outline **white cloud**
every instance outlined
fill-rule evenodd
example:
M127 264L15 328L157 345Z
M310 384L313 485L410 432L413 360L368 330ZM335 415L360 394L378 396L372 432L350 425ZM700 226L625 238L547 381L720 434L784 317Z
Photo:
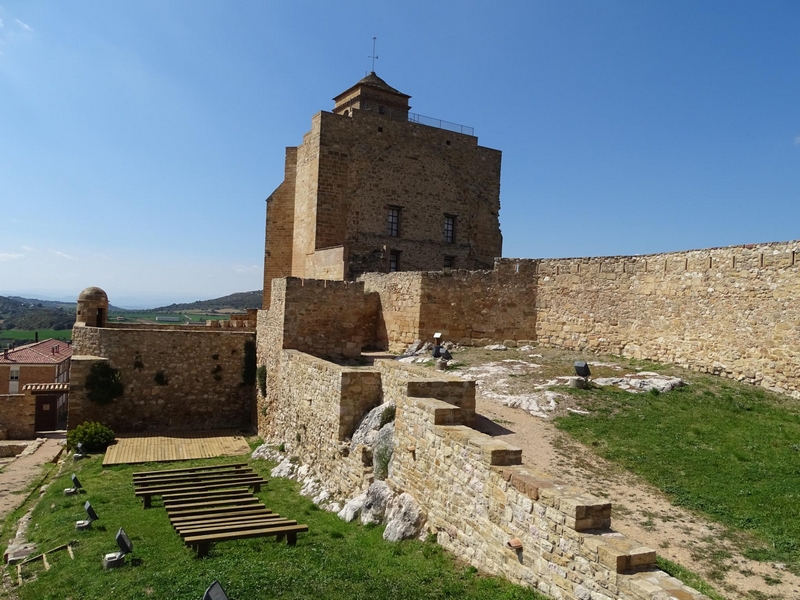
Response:
M0 260L4 261L21 259L25 257L25 255L17 253L0 253Z
M22 248L24 251L29 252L35 252L36 250L35 248L25 245L23 245Z
M54 255L71 260L75 259L76 258L65 253L58 251L54 251Z
M800 135L799 135L795 137L794 142L795 145L800 145Z
M20 20L19 19L15 19L16 23L18 24L20 28L26 31L31 32L33 31L33 28L28 25Z
M0 18L0 28L1 30L4 26L4 23L2 18Z
M246 266L240 265L234 266L234 271L238 274L242 274L258 272L258 270L261 268L257 265Z

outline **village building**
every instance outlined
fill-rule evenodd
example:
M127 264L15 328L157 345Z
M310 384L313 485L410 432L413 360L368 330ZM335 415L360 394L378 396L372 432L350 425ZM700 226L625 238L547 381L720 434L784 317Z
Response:
M48 339L11 349L4 349L0 359L0 395L21 394L27 384L68 384L72 350L71 343L54 339ZM65 386L56 386L60 393L41 397L36 407L36 431L54 430L65 427L67 411L67 395Z

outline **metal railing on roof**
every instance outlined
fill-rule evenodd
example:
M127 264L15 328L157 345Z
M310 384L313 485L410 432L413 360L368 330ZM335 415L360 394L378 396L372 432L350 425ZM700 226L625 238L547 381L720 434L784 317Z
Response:
M474 136L474 128L467 126L430 117L414 113L408 113L408 121L447 130L472 136Z

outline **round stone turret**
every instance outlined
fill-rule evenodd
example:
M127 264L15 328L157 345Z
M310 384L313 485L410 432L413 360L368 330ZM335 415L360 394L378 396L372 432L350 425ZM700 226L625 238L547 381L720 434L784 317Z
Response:
M105 291L98 287L88 287L81 292L77 301L77 305L76 324L92 327L105 327L107 324L108 308L108 297Z

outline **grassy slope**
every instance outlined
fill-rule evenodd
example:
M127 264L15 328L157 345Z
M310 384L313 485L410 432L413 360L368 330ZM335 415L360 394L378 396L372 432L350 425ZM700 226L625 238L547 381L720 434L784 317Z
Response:
M800 502L800 412L795 402L760 389L706 376L696 376L692 385L664 394L631 394L608 388L583 391L565 390L581 396L581 406L591 411L590 415L571 414L558 420L558 426L593 448L602 456L618 462L668 493L676 503L702 512L724 524L746 533L738 538L750 558L787 562L794 572L800 571L800 520L796 517Z
M27 582L17 591L21 600L74 599L89 600L162 598L196 600L213 580L218 578L231 598L409 599L432 598L541 599L540 595L498 579L479 576L471 569L457 565L437 544L412 541L393 544L382 541L382 527L366 527L342 522L334 515L319 510L296 492L297 483L274 478L259 496L276 512L310 526L310 532L300 535L294 549L268 538L229 542L212 546L210 557L198 560L173 531L158 500L152 509L144 510L133 494L132 471L171 466L146 465L102 469L100 456L75 465L87 494L65 498L60 491L69 485L67 472L52 484L36 509L30 536L45 550L76 539L74 563L64 551L51 555L52 570L44 571L39 562L23 568ZM101 565L102 554L116 550L113 538L119 526L124 527L135 547L124 568L104 572ZM100 516L90 532L75 532L74 521L85 516L81 505L88 498ZM267 475L268 463L254 461L254 467ZM238 459L217 459L223 463Z

